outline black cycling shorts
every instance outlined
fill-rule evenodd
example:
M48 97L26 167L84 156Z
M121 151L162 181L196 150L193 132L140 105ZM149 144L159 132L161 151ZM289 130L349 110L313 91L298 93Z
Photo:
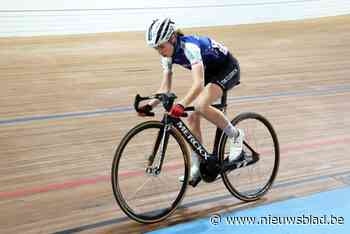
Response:
M240 69L238 61L229 53L228 53L226 61L219 67L217 67L217 73L211 73L205 72L205 85L212 83L216 84L221 87L223 91L227 91L235 86L240 84Z

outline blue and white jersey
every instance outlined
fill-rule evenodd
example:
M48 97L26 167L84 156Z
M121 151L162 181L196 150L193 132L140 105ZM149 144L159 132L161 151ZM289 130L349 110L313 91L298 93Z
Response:
M228 53L228 49L222 45L211 39L207 37L197 36L178 36L177 41L175 45L175 49L174 53L172 57L161 57L161 63L163 67L165 72L172 72L172 64L178 64L188 69L191 69L191 66L198 63L203 63L206 72L210 72L209 73L217 71L220 67L226 60Z

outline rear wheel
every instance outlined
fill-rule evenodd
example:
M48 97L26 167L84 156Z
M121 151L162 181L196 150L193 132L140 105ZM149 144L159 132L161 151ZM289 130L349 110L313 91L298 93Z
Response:
M253 158L253 152L258 153L258 161L246 166L242 166L236 169L222 173L222 178L225 185L232 194L239 199L245 201L253 201L258 199L264 195L271 187L276 177L279 165L279 145L277 136L272 126L267 119L260 115L255 113L242 113L232 120L232 124L244 131L245 135L245 140L243 149L245 157L245 162L249 162L249 160ZM219 148L219 157L222 163L229 154L229 142L226 135L223 134Z

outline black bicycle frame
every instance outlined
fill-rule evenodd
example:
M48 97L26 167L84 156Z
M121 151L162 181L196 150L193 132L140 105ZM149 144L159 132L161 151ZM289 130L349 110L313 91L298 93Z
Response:
M164 159L166 148L168 143L169 135L168 131L172 125L178 130L194 151L205 160L208 160L209 157L217 157L218 153L218 148L221 135L223 131L219 128L216 129L215 140L212 153L209 153L196 137L193 135L186 125L180 118L176 118L169 115L165 113L162 123L164 123L164 127L160 129L159 133L156 140L153 150L152 156L149 161L149 166L153 165L154 158L158 151L161 143L162 144L161 149L162 150L159 164L158 165L158 169L161 170ZM227 99L227 94L225 91L221 99L221 103L213 105L212 106L224 112L226 111L227 103L226 105ZM184 110L187 111L194 111L194 107L189 107Z

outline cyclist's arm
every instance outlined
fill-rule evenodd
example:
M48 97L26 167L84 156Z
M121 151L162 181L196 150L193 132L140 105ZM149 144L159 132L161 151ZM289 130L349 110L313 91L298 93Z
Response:
M189 105L196 99L203 89L204 87L204 67L201 54L201 51L198 45L191 43L186 43L185 46L184 52L186 57L189 61L191 64L192 78L193 80L192 85L190 89L187 93L185 97L179 103L183 105L185 107Z
M204 87L204 69L202 61L201 63L199 63L192 65L192 78L193 80L192 85L190 89L187 93L186 95L179 103L185 107L191 104L198 96L202 91Z
M163 67L163 78L160 87L157 92L158 93L169 93L171 89L172 81L172 63L170 58L163 58L162 56L161 61L161 63ZM153 107L157 106L160 102L158 99L155 99L151 101L150 100L149 105L151 105Z
M160 88L159 89L157 92L158 93L169 93L171 89L172 81L172 74L174 74L170 71L164 71L163 73L163 77Z

